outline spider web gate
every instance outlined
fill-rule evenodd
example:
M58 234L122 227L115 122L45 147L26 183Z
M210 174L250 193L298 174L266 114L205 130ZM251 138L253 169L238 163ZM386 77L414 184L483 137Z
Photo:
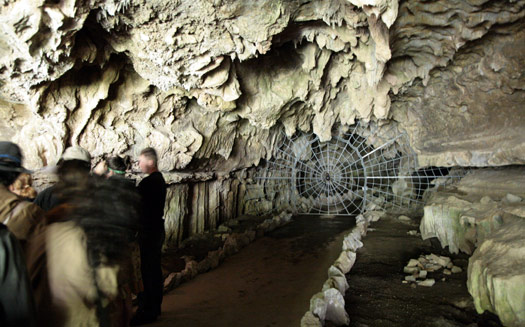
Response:
M245 200L261 200L266 202L266 210L270 206L276 208L288 203L295 214L330 215L356 215L373 207L389 211L404 211L422 206L424 190L434 190L439 185L464 176L465 171L458 171L453 175L449 174L449 168L430 167L422 168L418 167L416 155L409 146L408 137L405 133L398 133L387 139L379 134L378 126L369 129L356 124L341 136L334 136L331 141L321 142L315 134L300 133L291 138L283 137L284 142L275 152L271 160L266 163L266 168L255 176L256 185L251 186L262 188L258 195Z

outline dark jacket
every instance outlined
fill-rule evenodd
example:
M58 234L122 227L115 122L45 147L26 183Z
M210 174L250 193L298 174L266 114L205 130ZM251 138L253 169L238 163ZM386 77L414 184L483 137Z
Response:
M18 241L4 224L0 224L0 326L36 326L35 307L30 284L28 278L24 257Z
M53 185L40 192L35 199L34 202L36 204L45 211L48 211L56 207L61 204L61 202L55 192L56 185Z
M155 232L163 228L164 224L163 215L164 217L164 210L167 188L165 181L161 173L157 171L144 178L138 185L138 191L142 200L142 209L140 217L140 221L144 232Z

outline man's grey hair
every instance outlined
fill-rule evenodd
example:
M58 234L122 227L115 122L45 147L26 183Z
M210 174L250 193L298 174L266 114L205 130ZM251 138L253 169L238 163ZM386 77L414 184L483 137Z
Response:
M150 147L143 149L140 153L141 156L144 156L149 159L153 161L155 166L157 166L158 160L157 154L154 148Z

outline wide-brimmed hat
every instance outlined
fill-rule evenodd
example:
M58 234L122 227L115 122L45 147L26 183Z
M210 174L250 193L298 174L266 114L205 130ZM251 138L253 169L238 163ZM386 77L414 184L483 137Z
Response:
M20 148L14 143L6 141L0 141L0 171L4 171L21 172L31 173L32 172L22 167L22 156Z

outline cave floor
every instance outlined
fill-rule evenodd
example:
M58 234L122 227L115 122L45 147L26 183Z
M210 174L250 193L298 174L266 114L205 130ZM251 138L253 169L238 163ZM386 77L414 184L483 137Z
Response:
M347 280L350 287L345 296L345 305L350 317L350 326L361 327L404 326L463 326L476 327L501 326L498 317L489 313L477 315L466 285L467 275L468 255L452 255L434 242L424 241L418 236L407 236L408 230L418 230L418 221L411 224L404 223L395 218L388 217L370 225L372 229L363 240L364 246L358 250L356 263L347 276ZM411 258L417 259L420 255L432 253L450 257L455 265L462 268L462 272L445 276L442 269L428 274L428 278L434 278L437 282L431 287L418 286L402 283L405 275L403 268Z
M327 270L341 252L342 239L355 225L354 217L321 218L316 216L297 216L292 222L257 240L223 262L219 267L209 272L199 275L194 279L181 285L164 295L162 314L156 322L146 326L265 326L299 326L301 318L309 308L309 303L311 296L320 291L327 277Z

